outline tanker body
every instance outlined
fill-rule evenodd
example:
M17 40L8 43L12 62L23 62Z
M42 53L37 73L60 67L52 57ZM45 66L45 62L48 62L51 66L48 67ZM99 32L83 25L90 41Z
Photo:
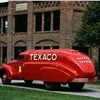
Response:
M40 80L44 82L44 85L46 89L52 89L59 88L61 84L68 84L71 89L77 90L82 89L86 81L87 82L94 82L96 79L95 74L96 76L96 73L94 67L94 66L91 60L87 55L82 53L75 50L69 49L60 49L56 50L28 50L19 54L19 56L17 60L13 60L8 63L8 65L4 64L2 66L0 69L0 75L3 83L6 84L10 83L12 79L21 79L25 80L26 84L31 84L33 80Z

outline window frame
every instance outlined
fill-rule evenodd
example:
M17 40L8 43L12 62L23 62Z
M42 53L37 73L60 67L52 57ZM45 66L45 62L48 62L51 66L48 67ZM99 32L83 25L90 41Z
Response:
M35 32L52 32L52 31L59 31L60 30L60 10L46 11L45 12L35 12L35 20L34 21L35 21ZM37 24L38 24L37 19L38 19L38 17L37 14L41 14L41 18L40 19L41 19L41 22L39 23L41 26L40 27L42 27L38 30L38 25ZM50 19L49 24L46 22L47 20L45 19L46 17ZM59 20L58 22L59 24L55 24L57 22L57 19ZM46 26L49 26L49 28L46 28ZM57 13L59 14L59 16L57 16ZM55 26L55 25L58 25L58 26ZM49 13L51 13L49 14ZM58 18L56 19L56 18ZM48 14L47 13L48 13ZM46 15L47 14L47 15ZM47 24L48 24L48 25Z

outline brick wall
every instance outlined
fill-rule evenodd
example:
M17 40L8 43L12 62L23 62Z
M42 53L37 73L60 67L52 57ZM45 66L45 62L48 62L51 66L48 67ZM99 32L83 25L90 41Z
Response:
M31 2L33 1L25 2L20 2L16 1L18 2L10 2L2 4L0 4L0 16L1 20L4 16L7 16L8 18L8 31L6 34L2 32L0 34L0 47L6 46L7 48L7 61L9 62L12 57L14 57L15 53L15 47L25 47L28 49L35 49L36 46L41 46L42 50L44 46L48 46L51 48L55 47L56 48L72 48L74 39L74 32L80 27L81 23L81 17L89 2L78 1L76 2L68 1L70 2L62 1L63 2L58 1L54 1L42 2L44 1L36 2ZM17 24L21 23L16 19L16 16L23 15L27 15L27 31L25 32L15 32L16 22L15 24L16 20L17 20ZM60 11L60 28L57 30L53 30L53 11L55 11L58 10ZM51 16L51 24L50 29L49 31L45 31L43 30L44 26L44 16L45 18L44 12L50 12ZM42 24L41 22L42 27L41 31L36 32L35 27L36 29L36 13L39 13L39 11L42 15ZM3 21L1 21L1 27L2 29L2 25ZM2 54L3 50L1 53L1 57L2 55ZM2 61L2 60L0 61L1 63Z

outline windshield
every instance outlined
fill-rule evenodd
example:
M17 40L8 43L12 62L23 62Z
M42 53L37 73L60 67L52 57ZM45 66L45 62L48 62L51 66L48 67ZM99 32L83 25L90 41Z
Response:
M18 58L18 60L23 61L24 61L24 55L20 55Z

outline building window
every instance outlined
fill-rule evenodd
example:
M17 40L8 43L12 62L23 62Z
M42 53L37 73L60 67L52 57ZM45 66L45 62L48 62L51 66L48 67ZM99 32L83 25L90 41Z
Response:
M1 46L0 49L0 67L2 63L7 63L7 47L6 46L4 47Z
M52 49L59 49L59 46L52 46Z
M53 30L59 30L60 28L60 11L58 10L59 11L54 11L53 14Z
M18 46L20 47L15 47L14 50L14 59L17 59L20 53L25 51L27 49L26 45L25 47L22 47Z
M51 19L51 12L45 12L44 15L44 31L50 31Z
M2 63L7 63L7 47L0 47L0 67Z
M2 47L2 63L7 63L7 47Z
M43 46L43 49L50 49L50 46Z
M36 31L41 31L42 29L42 13L36 13Z
M34 14L36 15L35 26L36 24L36 29L34 30L39 31L50 31L59 30L60 28L60 10L55 10L57 11L42 12ZM52 14L53 14L53 15L52 16Z
M8 31L8 17L6 15L5 17L1 17L0 20L0 34L3 33L7 33Z
M27 15L25 14L21 14L23 15L16 15L15 18L15 32L27 32Z
M35 50L37 50L41 49L41 46L35 46Z
M8 31L8 18L7 17L3 17L3 33L7 33Z
M53 45L49 46L45 46L43 45L41 46L35 46L35 50L44 49L59 49L59 46L57 45L51 46Z

